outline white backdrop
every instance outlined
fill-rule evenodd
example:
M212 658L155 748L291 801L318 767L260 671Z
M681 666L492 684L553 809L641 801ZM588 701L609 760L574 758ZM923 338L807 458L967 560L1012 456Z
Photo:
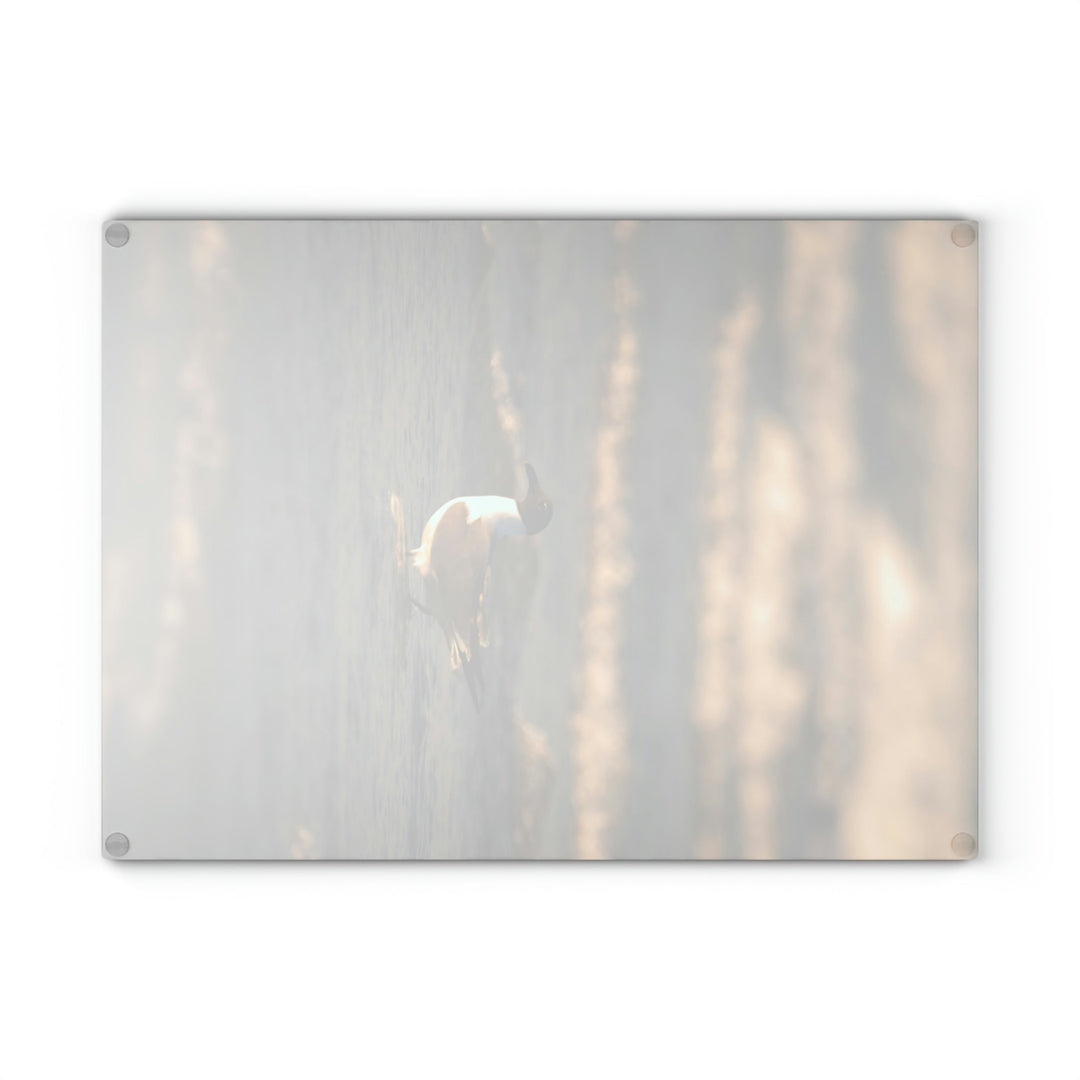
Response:
M0 1077L680 1075L723 1072L736 1077L1076 1077L1078 927L1077 814L1077 424L1075 54L1080 11L1074 1L1008 6L918 1L879 10L854 2L641 6L553 3L516 11L501 3L359 7L314 2L295 9L199 0L163 9L135 3L22 5L5 16L0 83L6 154L0 438L3 504L0 810L8 831L0 885ZM953 214L982 219L982 856L975 864L634 866L111 865L98 856L99 225L109 215L168 214L542 213Z

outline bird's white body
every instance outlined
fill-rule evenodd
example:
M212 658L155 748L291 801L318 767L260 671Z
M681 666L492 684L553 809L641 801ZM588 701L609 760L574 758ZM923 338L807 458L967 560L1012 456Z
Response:
M509 497L486 495L460 497L447 502L434 512L425 525L419 547L412 552L413 564L426 579L431 569L431 553L437 531L447 513L460 504L464 505L467 526L480 525L487 549L486 554L489 559L494 546L501 537L509 535L525 535L526 529L520 516L517 501Z
M540 531L551 519L553 506L539 485L531 465L524 464L530 487L523 501L496 495L465 496L450 500L438 508L425 523L419 547L410 552L412 563L422 578L425 586L425 603L416 605L435 618L445 633L450 652L452 669L463 669L473 698L479 708L482 673L476 661L476 650L488 644L485 596L490 578L491 559L497 543L506 536L522 536Z

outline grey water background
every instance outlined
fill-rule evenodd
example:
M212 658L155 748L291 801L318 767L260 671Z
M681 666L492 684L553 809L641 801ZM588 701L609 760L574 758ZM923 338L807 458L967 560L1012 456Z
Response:
M125 247L104 249L103 482L103 833L125 832L134 858L948 857L951 836L976 830L975 254L949 242L949 223L807 223L761 222L134 222ZM556 508L545 533L503 545L492 572L493 643L483 654L486 694L477 711L435 625L408 602L420 589L404 563L429 514L459 494L523 494L522 460L532 461ZM709 707L709 663L724 666L725 708ZM629 371L626 415L613 404L620 347ZM590 651L588 636L617 616L610 648ZM583 842L581 818L596 811L601 848ZM740 346L729 321L740 309L753 329Z

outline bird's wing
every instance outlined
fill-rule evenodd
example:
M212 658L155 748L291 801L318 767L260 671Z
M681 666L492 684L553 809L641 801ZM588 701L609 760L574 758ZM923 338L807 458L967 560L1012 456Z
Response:
M490 555L490 536L487 524L482 518L469 522L467 504L460 502L449 508L444 515L432 539L430 562L432 572L437 581L444 611L453 628L468 638L467 632L475 619L477 608Z

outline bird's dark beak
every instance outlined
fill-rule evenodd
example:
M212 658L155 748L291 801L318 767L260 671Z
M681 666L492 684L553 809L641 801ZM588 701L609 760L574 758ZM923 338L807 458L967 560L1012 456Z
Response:
M527 461L523 466L529 481L529 488L530 492L535 488L539 487L538 480L534 469Z

